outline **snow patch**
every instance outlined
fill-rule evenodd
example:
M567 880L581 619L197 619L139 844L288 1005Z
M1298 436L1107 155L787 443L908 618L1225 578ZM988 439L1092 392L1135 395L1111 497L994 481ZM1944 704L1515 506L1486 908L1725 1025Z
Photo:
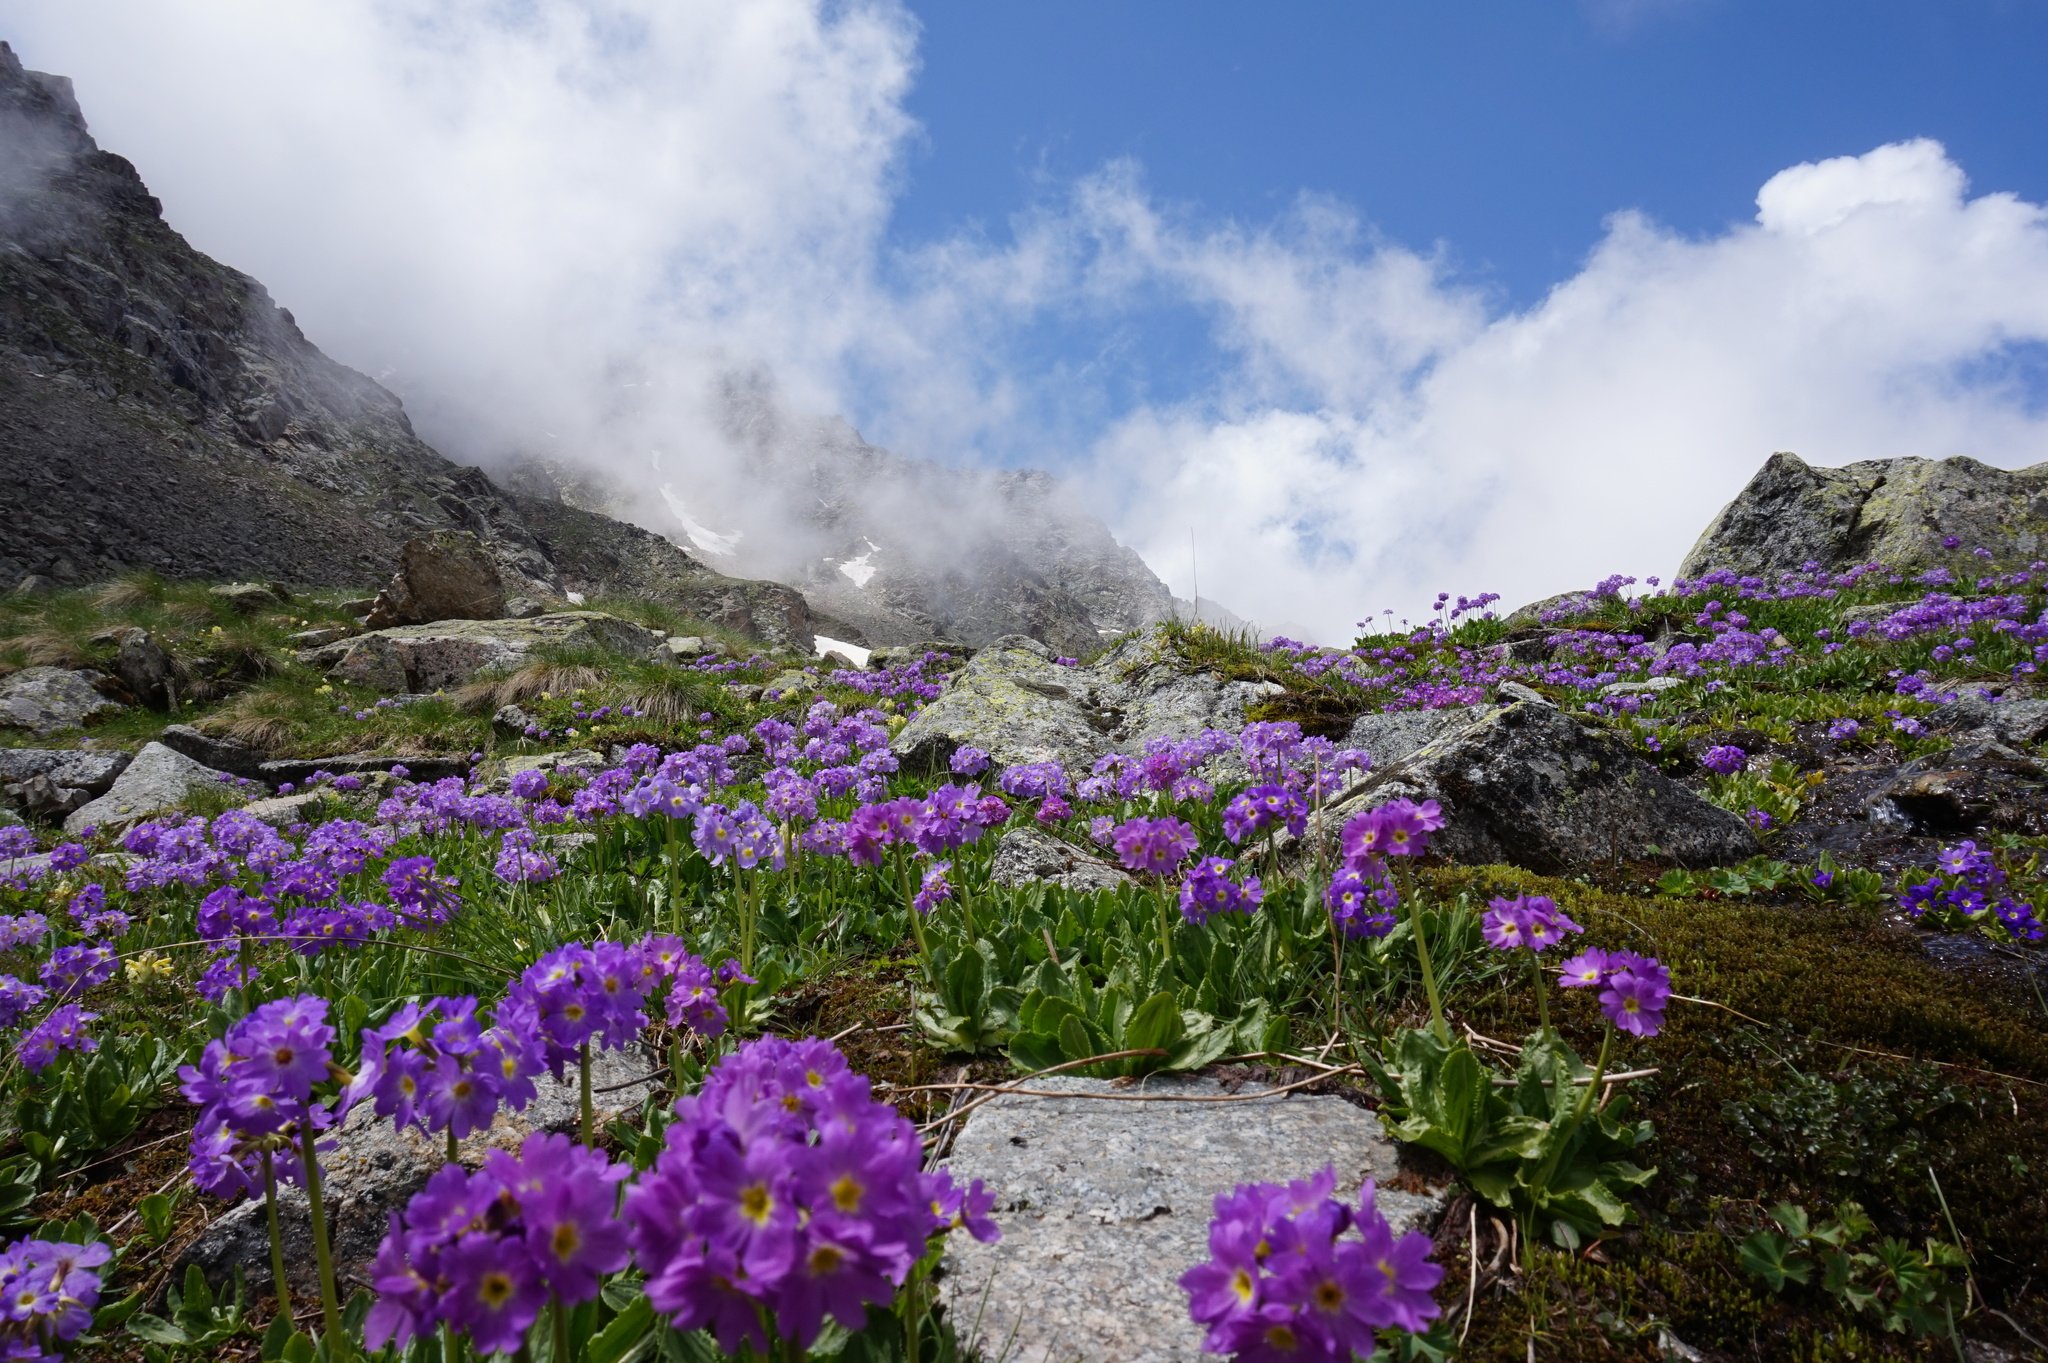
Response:
M873 562L874 555L878 552L878 548L871 539L863 539L868 550L860 556L840 562L837 569L852 581L856 587L864 587L877 570Z
M681 525L692 546L705 553L720 556L732 556L744 532L720 533L705 527L691 516L683 500L668 483L660 487L660 493L669 510Z
M815 651L817 656L822 657L828 652L838 652L853 662L856 667L866 668L873 650L822 635L815 635Z
M587 599L583 593L571 590L564 592L565 599L572 605L581 607L586 604Z

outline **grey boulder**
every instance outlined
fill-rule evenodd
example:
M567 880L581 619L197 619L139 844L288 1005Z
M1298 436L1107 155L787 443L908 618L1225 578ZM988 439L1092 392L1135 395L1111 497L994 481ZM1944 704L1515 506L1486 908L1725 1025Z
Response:
M996 885L1015 886L1042 882L1084 892L1116 888L1131 882L1131 877L1104 859L1084 851L1029 824L1017 824L1001 834L991 865L990 880Z
M0 680L0 728L18 728L42 736L80 727L100 716L123 709L96 689L100 674L46 666L25 668Z
M1322 836L1330 837L1351 814L1395 798L1438 801L1446 826L1431 838L1430 850L1467 864L1506 863L1556 875L1636 859L1668 860L1691 867L1739 862L1761 851L1756 837L1740 817L1709 803L1640 759L1625 742L1547 705L1521 703L1483 709L1399 759L1382 766L1324 814Z
M1836 468L1812 467L1792 453L1772 455L1741 493L1716 516L1681 565L1680 576L1693 579L1715 569L1762 577L1797 570L1809 560L1834 573L1874 560L1896 570L1977 562L1961 556L1981 545L2002 562L2023 562L2048 555L2048 462L2008 471L1964 457L1935 460L1913 458L1865 461ZM1948 535L1960 541L1956 551L1943 546Z
M459 619L496 619L505 615L507 603L496 560L479 537L464 531L442 531L409 540L401 547L399 569L375 601L364 622L373 629Z
M224 775L160 743L152 742L143 747L106 793L69 814L64 823L65 832L75 833L87 826L110 827L136 822L179 805L194 791L219 785Z
M1191 1321L1178 1276L1208 1256L1207 1237L1215 1197L1246 1181L1294 1181L1334 1167L1337 1196L1355 1199L1365 1179L1386 1180L1397 1172L1395 1149L1373 1114L1336 1096L1266 1095L1254 1084L1231 1092L1215 1079L1155 1075L1134 1086L1061 1075L1032 1079L1019 1086L1048 1097L1006 1093L973 1112L946 1162L957 1182L981 1179L993 1194L1001 1241L986 1245L957 1232L948 1241L940 1293L966 1343L970 1330L985 1356L1033 1360L1115 1360L1119 1363L1194 1363L1201 1358L1202 1329ZM1435 1198L1380 1192L1376 1203L1400 1231L1426 1225L1438 1208Z
M546 647L599 649L649 661L656 660L663 636L630 622L593 611L565 611L522 620L449 620L377 630L300 656L311 664L325 667L331 679L370 687L388 693L428 693L461 685L486 672L510 671L526 663L535 650Z

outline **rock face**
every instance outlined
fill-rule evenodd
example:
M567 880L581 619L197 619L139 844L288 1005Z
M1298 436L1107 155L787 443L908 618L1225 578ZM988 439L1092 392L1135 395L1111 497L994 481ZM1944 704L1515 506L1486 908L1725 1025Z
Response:
M1394 1149L1372 1114L1337 1097L1282 1096L1230 1103L1217 1080L1154 1076L1135 1088L1061 1075L1030 1080L1027 1087L1061 1096L1004 1095L972 1113L947 1160L956 1180L982 1179L997 1198L994 1214L1004 1236L993 1246L950 1236L940 1291L964 1337L973 1326L985 1356L1035 1360L1115 1360L1119 1363L1194 1363L1201 1358L1202 1331L1190 1321L1179 1275L1208 1256L1207 1233L1215 1196L1249 1180L1289 1182L1334 1167L1339 1197L1353 1196L1368 1177L1384 1181L1396 1172ZM1382 1192L1378 1204L1400 1231L1411 1228L1435 1205L1425 1198ZM1124 1101L1134 1097L1196 1101Z
M1465 863L1510 863L1553 875L1624 861L1653 857L1695 867L1736 862L1758 853L1759 842L1740 818L1702 799L1639 759L1626 744L1546 705L1520 702L1482 710L1400 758L1375 767L1369 778L1327 812L1325 827L1333 831L1355 810L1400 797L1440 802L1446 826L1431 838L1430 849Z
M991 864L990 879L996 885L1013 886L1043 882L1082 892L1116 888L1131 882L1131 878L1115 865L1027 824L1016 824L1001 835Z
M74 833L87 826L115 827L138 821L175 806L195 790L216 786L223 775L158 742L145 745L104 794L74 811L65 819L64 831Z
M322 354L256 281L197 252L168 225L132 164L96 146L66 79L28 70L0 43L0 179L10 210L0 218L0 450L0 583L37 578L69 586L147 567L176 577L276 579L311 585L351 586L385 577L406 541L441 530L480 536L509 587L647 596L722 625L809 650L809 611L799 593L774 583L739 581L714 571L658 535L559 502L510 494L477 469L456 466L419 439L396 395Z
M174 701L175 667L171 655L154 635L140 628L128 628L120 632L114 669L117 678L139 704L159 711L168 708Z
M1680 575L1691 579L1721 568L1745 575L1773 576L1813 560L1831 572L1874 560L1898 570L1962 561L1942 544L1945 536L1957 537L1961 554L1982 545L2002 563L2048 557L2048 462L2009 472L1966 458L1865 461L1838 468L1815 468L1791 453L1774 453L1741 493L1711 523L1681 565Z
M372 629L456 619L492 620L506 615L506 597L494 560L481 540L467 532L445 531L408 540L400 550L398 571L377 597L364 625Z
M1083 766L1112 749L1133 750L1151 737L1187 738L1209 727L1233 731L1244 725L1247 709L1279 689L1271 684L1234 681L1190 668L1178 660L1164 635L1156 630L1131 638L1088 668L1058 665L1047 645L1018 635L1001 638L976 653L937 700L927 704L892 741L892 748L908 766L930 768L942 766L959 746L981 747L1000 764L1057 760L1070 767Z
M324 1191L338 1279L362 1273L386 1231L388 1212L398 1211L446 1161L445 1137L426 1137L413 1128L400 1132L366 1103L358 1105L343 1123L335 1148L322 1157ZM267 1285L271 1275L262 1200L258 1198L238 1204L214 1221L185 1255L176 1272L196 1262L212 1281L223 1281L234 1266L243 1268L252 1284ZM501 1113L488 1130L474 1135L459 1146L464 1162L474 1168L488 1148L515 1149L532 1131L571 1132L578 1121L579 1099L574 1069L563 1084L543 1075L537 1082L538 1096L521 1114ZM593 1057L594 1111L599 1123L638 1109L652 1090L653 1061L638 1051L599 1050ZM289 1275L302 1300L316 1299L317 1289L307 1199L300 1189L288 1185L280 1190L279 1209Z
M302 655L307 661L326 668L332 679L373 687L389 693L437 691L460 685L486 671L516 668L540 647L599 647L650 660L660 657L662 634L598 612L568 610L521 620L452 620L373 631Z
M40 737L85 725L94 718L120 710L122 706L100 694L96 686L98 674L51 667L30 667L0 679L0 728L23 729Z

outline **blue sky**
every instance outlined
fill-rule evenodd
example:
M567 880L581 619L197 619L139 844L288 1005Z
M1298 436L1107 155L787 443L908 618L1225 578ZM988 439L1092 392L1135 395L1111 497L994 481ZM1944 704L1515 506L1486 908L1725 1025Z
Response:
M772 376L790 413L842 414L878 444L939 461L1052 467L1183 595L1192 534L1205 590L1268 625L1328 639L1384 605L1414 610L1442 590L1529 599L1619 573L1669 574L1708 518L1775 449L1822 463L1964 453L2008 468L2048 459L2048 7L2039 0L1839 3L1635 0L1491 4L826 0L398 0L306 7L251 0L13 0L6 31L30 66L71 75L100 141L132 159L194 244L262 279L322 347L398 389L422 430L449 454L483 463L534 450L611 473L643 524L680 534L664 485L705 525L755 547L783 542L787 518L721 420L715 393L733 371Z
M1634 206L1683 233L1709 233L1751 215L1755 189L1780 168L1914 137L1935 138L1969 171L1974 188L2048 198L2048 4L2008 0L1865 0L1857 4L1662 0L1611 3L1259 5L1213 0L1158 5L1044 0L1028 4L917 3L922 67L906 105L924 126L892 225L907 240L946 235L973 221L997 230L1022 201L1121 157L1140 161L1156 194L1215 214L1266 218L1304 190L1346 200L1388 236L1421 248L1440 242L1461 272L1525 306L1578 267L1609 213Z

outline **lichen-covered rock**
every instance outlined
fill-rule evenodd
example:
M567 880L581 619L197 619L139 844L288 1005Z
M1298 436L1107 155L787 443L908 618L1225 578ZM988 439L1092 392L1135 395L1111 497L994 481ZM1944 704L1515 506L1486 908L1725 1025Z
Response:
M317 665L325 666L331 679L367 686L389 693L437 691L461 685L485 672L510 670L525 663L534 650L544 647L598 648L649 661L657 657L663 636L636 624L594 611L565 611L522 620L447 620L373 631L301 656Z
M195 790L219 786L224 774L162 744L154 741L144 746L105 793L70 814L64 822L65 831L74 833L87 826L114 827L136 822L180 804Z
M991 883L1008 887L1043 882L1082 892L1116 888L1131 882L1131 877L1110 863L1026 823L1007 828L998 841L990 870Z
M1680 576L1691 578L1719 569L1763 577L1798 569L1809 560L1834 573L1873 560L1898 570L1961 562L1957 556L1981 545L2001 561L2027 561L2048 555L2048 462L2016 470L1997 469L1966 457L1864 461L1839 468L1816 468L1790 453L1774 453L1738 496L1709 525L1681 565ZM1959 540L1959 551L1944 548L1945 536Z
M422 1135L415 1127L400 1131L365 1101L350 1113L321 1165L327 1216L338 1276L361 1275L386 1231L389 1212L398 1211L446 1161L446 1137ZM213 1221L185 1254L176 1271L182 1276L186 1264L198 1264L211 1281L223 1281L236 1266L244 1270L252 1284L267 1285L272 1274L261 1198L241 1202ZM462 1161L473 1168L490 1148L515 1149L533 1131L572 1132L579 1117L578 1083L573 1067L562 1084L542 1075L535 1100L520 1114L501 1112L490 1127L459 1144ZM639 1109L654 1087L655 1061L637 1049L596 1051L592 1065L594 1112L600 1123ZM307 1198L300 1189L288 1185L280 1190L279 1209L291 1285L307 1299L317 1294Z
M1382 769L1406 757L1441 735L1471 722L1479 712L1478 708L1467 706L1378 712L1360 716L1347 734L1343 746L1362 750L1370 756L1375 766Z
M1190 738L1208 727L1233 732L1244 726L1249 708L1281 690L1276 684L1232 680L1182 662L1162 631L1153 630L1125 641L1090 667L1060 665L1047 645L1023 636L1005 636L982 648L952 679L944 692L915 716L891 745L911 769L939 768L960 745L986 750L1000 764L1056 760L1071 768L1085 766L1111 750L1137 751L1148 738Z
M210 589L210 595L226 603L240 614L253 615L283 604L286 598L277 588L261 583L244 582L220 585Z
M131 761L131 755L126 752L64 749L30 749L0 748L0 784L23 782L39 777L47 777L57 786L100 794L105 792Z
M1469 864L1509 863L1547 874L1562 874L1621 861L1656 858L1694 867L1736 862L1759 853L1757 838L1738 816L1713 805L1645 763L1622 740L1597 730L1550 706L1521 702L1482 710L1400 759L1375 768L1367 780L1325 814L1324 837L1357 810L1397 797L1439 801L1446 826L1431 838L1430 849Z
M0 728L19 728L41 736L81 727L97 717L118 711L123 707L103 696L95 686L100 674L45 666L25 668L0 680Z
M114 674L132 697L143 706L157 710L169 709L174 699L175 668L171 655L153 634L143 629L132 627L118 631Z
M1993 739L2014 747L2024 747L2048 741L2048 699L2021 698L1992 701L1976 696L1967 695L1936 708L1932 720L1935 727L1951 732Z
M459 619L496 619L506 615L506 597L494 556L476 535L460 531L442 531L408 540L400 549L398 571L378 596L364 623L372 629Z
M975 746L989 753L998 765L1056 760L1068 766L1086 765L1108 750L1109 719L1093 709L1089 676L1055 664L1049 648L1023 636L1004 636L979 652L937 699L927 704L892 740L891 748L910 770L940 769L960 746Z
M1032 1079L1027 1087L1059 1096L1004 1095L975 1110L958 1136L947 1163L957 1180L982 1179L996 1197L994 1216L1004 1234L995 1245L949 1236L941 1294L964 1335L972 1328L986 1356L1127 1363L1197 1363L1203 1331L1190 1320L1178 1276L1208 1256L1207 1235L1215 1197L1246 1181L1292 1181L1334 1167L1339 1197L1354 1196L1366 1178L1387 1181L1396 1171L1395 1148L1372 1113L1333 1096L1260 1096L1257 1085L1239 1089L1240 1102L1216 1102L1228 1093L1217 1080L1155 1075L1136 1087L1063 1075ZM1433 1198L1381 1192L1378 1203L1400 1231L1425 1224L1438 1207Z

